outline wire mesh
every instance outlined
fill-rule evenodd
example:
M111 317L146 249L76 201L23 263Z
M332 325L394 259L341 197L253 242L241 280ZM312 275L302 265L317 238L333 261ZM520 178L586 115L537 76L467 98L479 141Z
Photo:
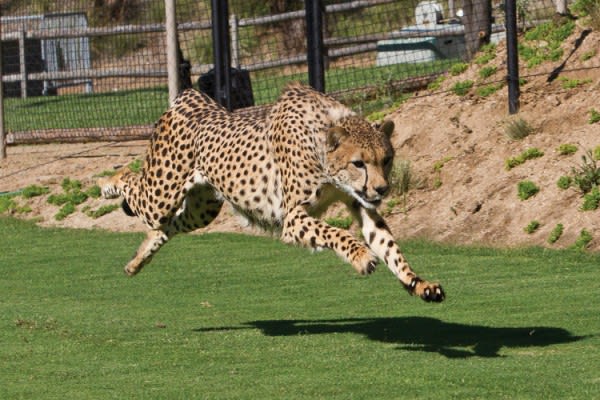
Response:
M72 0L54 1L29 0L2 4L2 66L6 131L11 132L35 132L47 130L89 130L141 128L145 133L168 105L167 68L164 0ZM489 0L324 0L325 88L330 93L349 93L346 99L361 101L367 97L422 88L438 76L461 66L467 60L485 65L485 59L500 53L493 44L502 42L505 36L503 3ZM231 56L236 91L250 90L240 106L267 105L274 101L287 82L296 80L307 82L305 3L300 0L229 0ZM551 74L577 44L564 43L578 28L583 39L586 34L567 16L559 20L564 28L561 46L544 36L543 24L556 22L556 5L550 0L518 0L518 26L525 32L520 39L521 77ZM213 62L210 0L177 0L176 5L181 76L185 85L200 88L209 80ZM600 58L591 50L576 64L578 68L599 68ZM495 71L494 77L482 79L474 84L487 84L492 79L501 84L505 78L504 71ZM476 52L482 43L492 42L485 52ZM578 0L579 7L587 1Z

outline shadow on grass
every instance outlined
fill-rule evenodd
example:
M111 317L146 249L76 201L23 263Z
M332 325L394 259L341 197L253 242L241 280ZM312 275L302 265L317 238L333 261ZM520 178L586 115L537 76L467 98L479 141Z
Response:
M477 326L445 322L437 319L422 317L406 317L402 318L379 318L324 320L277 320L253 321L239 327L201 328L194 331L200 332L221 331L241 329L258 329L268 336L286 336L343 333L361 334L371 340L398 345L398 349L413 351L435 352L448 358L487 357L499 357L499 352L503 347L514 348L543 347L551 345L574 342L585 338L571 335L566 329L547 327L530 327L514 328Z

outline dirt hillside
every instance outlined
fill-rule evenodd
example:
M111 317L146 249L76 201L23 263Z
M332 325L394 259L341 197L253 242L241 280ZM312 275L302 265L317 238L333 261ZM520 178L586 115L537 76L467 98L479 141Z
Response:
M594 236L588 249L600 250L600 211L581 211L582 194L573 188L562 190L557 185L558 179L580 165L582 155L600 144L600 123L590 124L590 109L600 110L600 68L585 69L600 64L600 53L584 61L582 54L600 49L600 34L592 32L566 61L565 70L579 69L575 72L563 72L559 76L584 82L575 88L565 89L560 78L548 83L548 72L529 78L522 88L520 117L532 126L534 133L521 140L511 140L506 133L508 114L506 86L490 96L482 97L472 90L465 96L457 96L450 89L455 82L471 79L477 82L480 66L474 65L458 77L449 77L442 84L443 93L434 95L426 92L419 93L386 117L394 120L397 128L393 140L399 159L410 161L413 185L408 193L406 205L400 200L380 206L397 238L422 237L443 242L505 246L539 245L558 248L572 246L583 228ZM62 144L8 147L8 158L0 163L0 192L14 192L33 184L48 186L53 194L63 192L60 185L64 177L81 180L84 188L92 186L98 174L143 157L146 142ZM54 220L59 207L47 203L45 195L28 199L14 198L21 206L27 205L32 211L15 215L38 221L40 225L132 231L145 230L136 218L127 218L119 209L95 220L82 212L83 207L93 210L116 201L91 199L62 221ZM239 231L247 229L226 209L209 230ZM545 152L543 156L507 170L505 161L533 147ZM534 182L541 190L531 198L521 201L517 195L517 183L526 179ZM564 233L556 243L549 245L547 238L558 223L564 225ZM577 152L570 155L559 155L558 146L567 143L577 145ZM488 80L502 81L506 66L498 61L497 72ZM540 228L530 235L523 230L533 220L540 222ZM564 43L565 55L572 50L579 31ZM495 60L505 60L505 49L499 44ZM551 71L553 66L546 64L539 71ZM527 70L527 74L535 74L536 70Z

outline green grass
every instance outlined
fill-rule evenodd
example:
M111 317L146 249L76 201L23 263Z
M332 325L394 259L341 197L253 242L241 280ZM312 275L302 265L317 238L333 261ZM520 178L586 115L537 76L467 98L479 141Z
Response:
M3 250L0 254L0 342L0 399L100 399L115 398L140 399L313 399L450 399L537 399L594 398L600 391L600 373L596 365L600 355L600 305L589 296L600 291L599 255L582 252L533 249L511 250L451 247L421 242L402 243L405 254L423 276L442 281L448 296L444 304L429 304L408 296L383 265L372 277L362 278L330 252L314 254L270 239L228 234L191 235L174 238L136 278L127 278L120 271L143 235L74 230L44 229L10 218L0 218Z
M106 127L114 127L153 124L160 116L168 106L168 93L166 88L158 87L156 88L122 91L110 93L86 94L76 94L45 97L32 97L25 99L9 98L5 100L5 120L7 131L24 131L40 129L89 128L101 126Z
M109 93L77 94L21 99L10 98L5 100L5 122L7 131L25 131L43 129L60 129L152 125L168 107L168 92L165 86L143 89L118 91ZM454 60L441 60L424 65L401 64L379 67L332 69L326 72L327 92L356 89L367 86L378 86L380 95L390 91L389 84L393 81L443 72L449 68ZM252 74L252 87L256 105L270 104L276 100L287 83L291 81L307 81L307 73L302 73L287 75L278 75L278 71L269 70ZM360 98L356 100L362 103L369 99ZM377 104L380 109L386 106Z

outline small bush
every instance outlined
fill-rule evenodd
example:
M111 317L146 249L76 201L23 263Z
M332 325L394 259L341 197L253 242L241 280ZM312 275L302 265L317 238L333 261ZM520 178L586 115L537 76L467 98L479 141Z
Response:
M68 192L76 191L80 191L82 187L81 181L77 180L72 180L69 178L64 178L61 184L61 186L65 192L70 193Z
M529 234L531 234L538 230L540 226L540 223L536 220L532 220L524 229L524 231Z
M596 146L593 151L593 153L592 155L595 161L596 159L596 161L600 160L600 146Z
M43 187L36 185L30 185L23 189L22 194L21 192L22 197L26 198L30 198L40 196L49 193L49 188L47 187Z
M17 210L17 205L13 198L15 196L11 196L3 195L4 196L0 196L0 214L8 212L11 213Z
M581 250L585 250L593 239L592 235L587 230L583 229L582 229L579 236L576 240L572 247L574 249Z
M548 238L548 243L553 244L559 240L559 239L562 235L564 230L564 226L560 223L555 226L555 227L551 232Z
M115 175L117 171L115 170L105 170L93 176L98 177L110 177Z
M597 187L593 187L590 192L585 194L583 204L581 208L584 211L589 211L596 210L600 203L600 191Z
M582 162L578 168L572 168L572 172L573 184L584 194L589 193L592 189L600 184L600 167L598 167L597 162L592 151L588 150L582 157Z
M481 68L479 72L479 76L483 79L485 79L493 75L497 72L497 67L493 66L488 66Z
M452 76L456 76L461 74L467 70L468 68L468 64L464 63L455 63L450 67L449 71Z
M112 204L110 205L106 205L102 206L96 210L95 211L89 210L85 211L85 214L90 217L94 219L96 219L102 216L110 213L120 208L120 204Z
M139 159L135 159L137 160L134 160L128 164L128 168L131 169L129 170L135 173L139 173L141 170L143 165L143 161Z
M441 87L441 85L446 78L444 75L440 75L432 82L428 85L427 89L432 91L437 90Z
M578 150L577 146L572 144L562 144L558 146L557 151L560 155L570 155L574 153Z
M452 88L452 92L459 96L463 96L467 94L474 84L474 82L470 80L465 80L467 81L456 82Z
M505 166L507 170L511 170L513 168L524 163L529 160L542 157L545 153L536 148L530 148L521 153L518 157L510 158L505 161Z
M98 185L94 185L85 192L89 197L96 199L100 197L101 195L101 190L99 186Z
M75 205L71 203L67 203L63 205L63 206L59 211L54 217L57 221L61 221L64 220L67 216L75 212Z
M583 62L587 61L593 58L596 54L596 50L591 50L586 52L585 52L580 56L580 60Z
M506 123L505 128L505 133L510 139L515 140L520 140L524 138L533 133L533 129L530 124L521 118L516 118L518 119L513 119Z
M348 229L351 227L353 220L351 216L341 217L343 216L339 216L335 217L325 218L325 222L331 226L343 229Z
M476 90L477 95L481 97L486 97L491 95L495 93L500 89L502 88L503 84L490 84L492 85L487 85L479 87Z
M528 180L524 180L524 181L519 182L517 186L518 190L518 197L522 200L526 200L535 195L539 192L539 188L536 186L534 182Z
M410 161L406 160L402 160L396 163L395 163L390 173L390 177L389 179L391 188L393 193L396 193L401 195L405 194L410 190L413 179L413 175L411 166Z
M561 83L561 87L564 89L573 89L578 87L592 82L592 80L590 79L582 79L584 80L577 79L573 79L565 77L560 77L559 80Z
M594 124L600 121L600 112L594 109L591 109L590 112L589 124Z
M557 186L561 189L565 190L569 188L572 184L572 178L568 176L562 176L558 179L557 184Z

